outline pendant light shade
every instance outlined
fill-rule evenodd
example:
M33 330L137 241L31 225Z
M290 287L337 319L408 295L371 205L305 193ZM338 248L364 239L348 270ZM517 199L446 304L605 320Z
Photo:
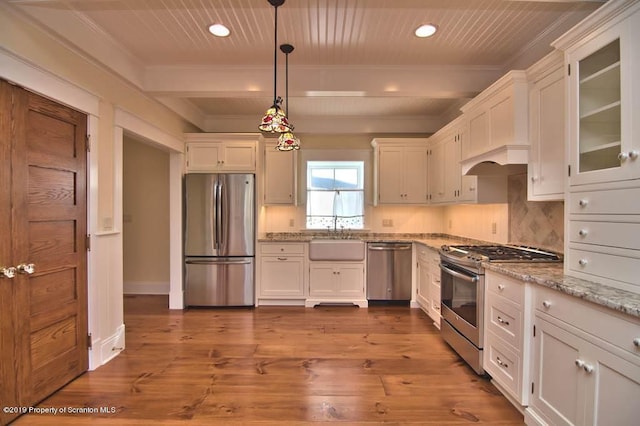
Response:
M278 139L278 143L275 148L280 151L287 151L296 150L300 148L300 142L298 138L293 134L293 126L291 126L290 130L283 133L282 132ZM285 81L286 87L285 91L286 101L286 106L289 110L288 82L288 55L294 50L294 46L288 44L284 44L280 46L280 50L284 53L286 58L285 73Z
M278 7L284 4L285 0L268 0L270 4L274 7L275 12L274 27L274 86L274 100L272 105L266 112L262 119L259 129L264 132L277 133L281 133L292 130L292 127L289 123L285 113L281 106L282 100L281 98L277 96L277 32L278 34L277 15Z

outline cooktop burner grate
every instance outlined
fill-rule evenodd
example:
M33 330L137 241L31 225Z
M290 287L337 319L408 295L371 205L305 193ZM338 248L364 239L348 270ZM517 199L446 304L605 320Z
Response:
M535 248L523 246L503 245L453 245L447 247L444 251L456 252L462 255L467 255L471 257L482 256L482 260L495 261L536 262L544 261L549 262L558 262L562 260L561 256L555 253Z

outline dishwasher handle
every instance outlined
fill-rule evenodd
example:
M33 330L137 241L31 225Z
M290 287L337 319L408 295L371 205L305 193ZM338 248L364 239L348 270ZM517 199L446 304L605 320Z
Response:
M384 244L386 243L373 244L369 243L368 246L368 250L385 251L411 250L412 246L411 244Z

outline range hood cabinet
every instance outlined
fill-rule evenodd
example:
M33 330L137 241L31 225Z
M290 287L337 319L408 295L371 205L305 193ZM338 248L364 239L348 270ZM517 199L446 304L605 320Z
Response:
M518 174L526 170L529 154L528 115L529 111L528 86L527 75L525 71L516 70L509 72L461 108L467 122L467 139L463 145L463 152L461 165L462 175L505 175Z
M507 145L493 150L484 154L465 160L461 162L462 175L493 176L500 176L527 173L527 169L529 150L529 146L523 145L515 145L511 146Z

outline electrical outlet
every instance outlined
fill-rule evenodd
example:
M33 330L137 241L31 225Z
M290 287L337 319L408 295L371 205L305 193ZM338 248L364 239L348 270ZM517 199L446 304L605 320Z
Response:
M393 220L391 219L383 219L382 222L382 226L385 227L393 227Z
M497 224L498 223L494 222L492 224L492 234L496 234L497 232Z

